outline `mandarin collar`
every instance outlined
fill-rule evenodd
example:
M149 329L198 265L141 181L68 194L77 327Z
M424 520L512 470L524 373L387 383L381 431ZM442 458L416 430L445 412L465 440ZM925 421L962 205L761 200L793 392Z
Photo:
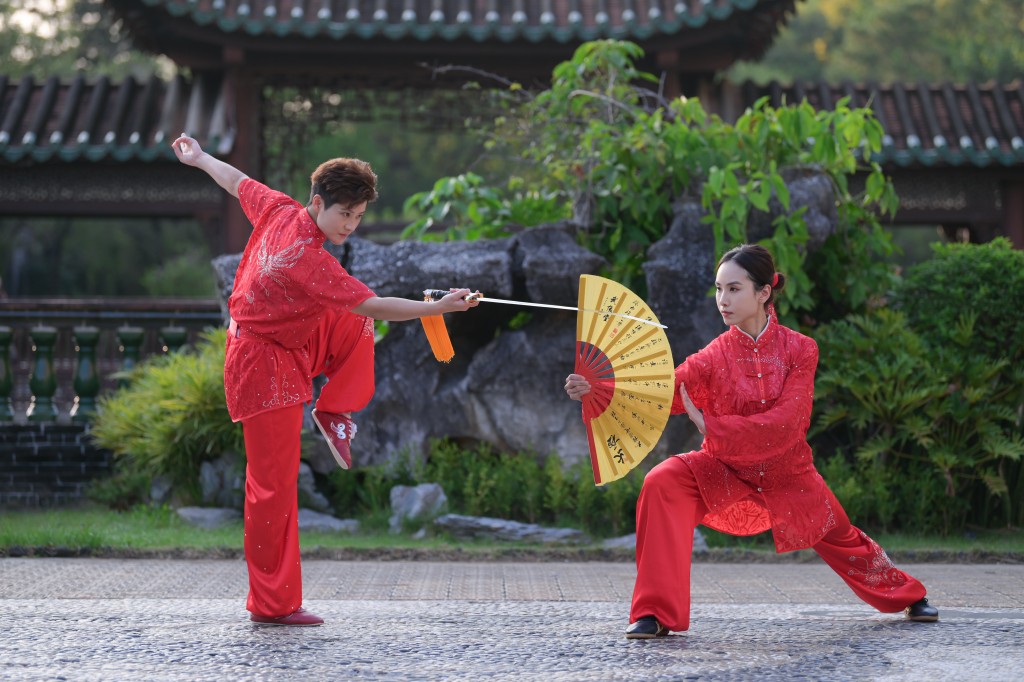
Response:
M776 333L777 324L773 315L769 314L767 320L767 324L756 340L736 325L730 326L729 333L733 339L745 347L750 348L763 345L772 341Z
M319 228L313 220L305 206L302 206L302 212L303 218L300 225L301 230L313 239L312 245L316 248L322 248L326 240L326 236Z

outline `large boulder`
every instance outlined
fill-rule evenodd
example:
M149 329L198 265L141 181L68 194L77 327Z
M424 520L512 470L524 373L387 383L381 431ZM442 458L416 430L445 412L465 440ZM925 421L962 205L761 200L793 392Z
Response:
M562 388L565 376L573 370L575 349L575 314L568 312L484 302L473 311L445 316L456 356L448 365L435 361L419 322L394 323L376 348L376 394L369 406L355 417L360 429L352 445L356 465L384 463L402 450L423 457L432 438L451 437L465 444L486 443L503 450L558 454L566 462L589 456L579 404L568 400ZM564 223L526 230L510 238L464 242L399 242L386 246L351 236L342 247L327 246L347 269L381 296L420 298L423 289L471 288L491 297L541 303L575 306L580 274L599 272L605 261L576 244L572 225ZM648 289L647 301L664 324L677 365L724 330L711 292L715 266L713 236L698 200L679 200L666 236L650 247L644 268ZM790 175L791 211L805 206L811 239L806 248L817 248L834 228L836 220L831 183L819 173L799 171ZM697 447L700 437L686 419L673 419L655 449L658 456ZM221 256L213 261L223 301L228 297L240 255ZM322 438L308 439L307 456L315 472L326 473L334 469ZM784 209L774 200L770 214L751 216L750 240L766 237L773 218Z
M578 404L566 399L562 386L574 363L575 316L571 313L485 302L468 313L445 316L456 355L450 364L435 361L419 322L393 324L376 349L376 395L368 407L355 417L360 429L353 443L354 457L359 464L380 463L402 450L424 455L431 439L446 437L469 443L486 442L502 450L556 453L569 460L585 456L587 444ZM532 229L506 239L446 243L402 242L386 246L355 239L336 253L348 270L382 296L417 297L424 288L469 287L489 297L575 306L579 274L598 272L604 260L576 244L570 225L561 224ZM324 446L316 442L313 455Z

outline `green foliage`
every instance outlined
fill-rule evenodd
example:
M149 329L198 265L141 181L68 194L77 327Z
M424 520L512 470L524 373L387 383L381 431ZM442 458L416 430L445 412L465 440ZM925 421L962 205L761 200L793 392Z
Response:
M16 296L92 297L97 296L212 296L215 290L206 239L199 223L190 220L121 218L115 219L79 218L25 218L0 216L0 278L7 293Z
M118 20L102 0L66 0L58 2L34 2L23 0L0 0L0 54L5 55L3 70L5 75L13 78L30 75L40 80L56 75L67 78L85 71L92 77L103 75L118 79L130 75L143 79L158 70L165 76L174 71L169 59L149 55L133 49L124 22Z
M1018 0L805 0L798 4L797 14L783 29L763 59L756 63L739 63L730 70L729 78L734 81L752 79L763 83L773 79L788 82L822 80L833 82L895 81L910 82L958 82L1013 81L1024 69L1024 41L1020 40L1024 5Z
M152 477L132 466L130 462L123 461L118 463L113 475L94 480L87 489L87 496L93 501L115 510L124 511L144 504L149 500Z
M945 339L930 338L914 330L903 313L883 308L867 315L853 317L821 327L816 335L822 354L816 382L816 422L811 436L838 432L837 442L859 478L855 482L839 464L832 464L830 471L850 495L866 493L870 517L884 525L918 519L920 530L950 532L969 522L980 525L1020 523L1023 490L1009 491L1024 448L1019 414L1024 393L1024 366L978 354L979 334L974 311L963 311ZM897 483L908 492L900 496L892 488ZM926 508L914 508L924 500L935 502ZM987 507L971 504L977 500L987 500Z
M216 293L216 286L212 270L205 250L196 249L169 259L145 272L140 281L148 296L158 297L162 296L175 297L214 297Z
M948 346L957 334L959 317L963 311L972 311L980 322L975 326L972 350L991 358L1005 358L1012 364L1024 359L1024 317L1008 306L1010 302L1024 301L1024 252L1014 249L1007 239L1001 237L985 244L933 244L934 257L909 269L894 298L894 303L905 312L911 325L936 346Z
M873 212L894 213L897 203L891 183L869 156L881 148L882 128L868 109L852 109L844 99L832 112L817 112L806 103L776 109L761 99L733 125L707 114L697 99L666 101L639 84L658 82L654 76L635 67L643 51L633 43L601 39L581 45L570 60L555 67L550 88L532 96L515 83L505 94L506 113L485 127L488 149L508 158L522 158L534 165L536 193L571 207L581 244L608 259L608 276L641 293L646 289L642 267L649 246L664 235L674 202L682 195L700 199L719 254L748 238L748 225L757 214L777 213L773 233L765 242L790 280L779 313L810 310L819 299L850 296L850 308L859 309L889 278L882 257L891 253L891 245ZM862 267L859 280L839 280L842 274L824 278L825 290L816 297L805 267L807 232L802 210L791 210L786 173L822 173L833 182L840 215L840 235L827 246L824 258ZM429 222L456 213L472 222L476 235L493 231L499 204L512 205L502 192L486 189L475 175L440 180L433 192L410 200L434 211L408 230L412 235ZM858 171L866 176L864 193L854 196L846 179Z
M535 191L516 191L510 196L500 190L483 185L483 178L473 173L466 174L438 179L431 191L414 194L405 201L404 209L406 213L423 213L422 217L407 226L402 233L402 238L417 238L423 240L470 240L509 236L511 226L529 227L569 217L564 204L557 201L557 195ZM431 230L442 225L448 226L443 231ZM509 183L512 187L522 183Z
M128 470L152 476L165 474L175 485L175 489L183 494L197 495L200 462L214 459L227 451L245 453L241 425L231 422L224 399L223 376L225 331L207 331L196 347L146 360L132 371L129 386L101 398L98 413L92 428L92 437L98 445L111 451Z

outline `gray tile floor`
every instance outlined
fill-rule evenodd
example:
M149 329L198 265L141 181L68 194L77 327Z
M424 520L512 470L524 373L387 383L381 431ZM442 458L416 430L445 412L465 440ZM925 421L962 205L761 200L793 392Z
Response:
M489 563L304 561L305 606L327 619L320 628L268 628L249 624L244 607L246 575L243 561L52 559L0 559L0 680L210 680L317 679L456 680L611 680L626 679L1019 680L1024 669L1024 565L978 564L921 564L900 566L929 586L929 598L942 612L938 624L908 623L897 614L880 614L858 601L824 564L694 564L691 630L663 639L642 642L623 639L635 569L628 563Z

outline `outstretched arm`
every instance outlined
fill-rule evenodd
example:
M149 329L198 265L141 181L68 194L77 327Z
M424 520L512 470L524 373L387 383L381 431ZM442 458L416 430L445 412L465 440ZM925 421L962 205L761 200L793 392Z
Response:
M239 183L248 177L242 172L230 165L213 157L202 149L196 140L184 134L172 142L172 147L179 161L186 165L195 167L204 171L220 186L231 195L237 198Z
M371 297L351 309L354 313L375 319L390 321L404 321L451 312L461 312L479 305L479 300L474 298L469 299L465 298L471 293L469 289L460 289L452 292L435 302L414 300L392 297Z

